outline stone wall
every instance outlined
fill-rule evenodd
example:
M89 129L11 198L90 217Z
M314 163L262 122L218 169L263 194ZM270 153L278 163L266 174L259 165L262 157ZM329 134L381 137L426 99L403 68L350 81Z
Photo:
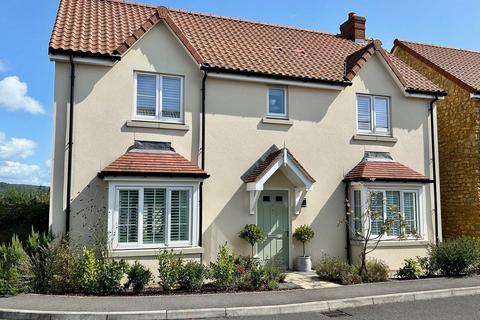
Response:
M397 47L394 54L402 60L423 74L432 81L446 90L448 94L443 101L437 102L438 122L438 127L440 182L442 220L443 238L453 238L461 235L480 236L480 154L479 150L480 144L479 138L480 122L480 101L471 98L469 92L454 82L447 78L401 48Z

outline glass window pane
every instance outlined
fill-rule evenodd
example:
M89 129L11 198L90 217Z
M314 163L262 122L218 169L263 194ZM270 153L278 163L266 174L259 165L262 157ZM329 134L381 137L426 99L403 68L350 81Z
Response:
M143 244L165 244L165 227L166 205L166 189L144 188L144 193L143 225Z
M370 201L369 207L370 211L369 213L371 222L371 235L380 235L383 227L383 213L384 208L383 203L383 192L371 191L370 196L369 202Z
M366 96L357 96L357 112L358 130L363 131L368 131L368 132L372 131L371 120L371 101L370 97Z
M140 116L155 116L156 114L157 91L156 88L156 75L137 74L137 94L136 98L137 102L136 109L136 114Z
M171 190L170 213L170 241L188 241L190 237L189 227L190 213L190 192L187 190Z
M405 224L406 224L406 231L405 229L406 234L415 234L418 232L417 227L417 204L416 193L412 192L405 192L403 201L404 201L403 207Z
M181 120L181 79L179 78L162 76L162 118L172 119L177 120Z
M400 191L386 191L386 208L387 218L394 221L392 226L387 233L390 236L400 236L400 216L399 218L400 212Z
M119 243L126 243L137 242L138 238L138 208L139 194L138 190L119 190L119 208L118 239Z
M375 116L375 129L377 132L384 133L388 133L389 131L388 107L388 99L383 97L376 97L374 98Z
M361 233L362 231L362 216L361 195L361 191L359 190L354 190L354 207L353 205L354 213L354 227L355 233Z
M284 115L286 114L285 103L285 90L283 89L269 88L268 92L269 98L269 106L268 113L274 115Z

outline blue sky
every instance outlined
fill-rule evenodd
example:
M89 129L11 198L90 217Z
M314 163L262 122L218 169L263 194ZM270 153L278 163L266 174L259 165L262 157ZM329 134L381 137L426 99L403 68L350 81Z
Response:
M0 0L0 29L2 33L0 49L0 181L15 183L48 184L50 175L51 142L53 107L53 64L47 58L48 43L58 4L58 0ZM346 18L348 12L352 11L367 17L367 36L380 39L386 49L390 49L395 38L479 50L480 46L478 39L480 32L480 1L448 1L444 0L430 1L410 0L396 1L374 0L364 1L272 0L244 0L240 1L212 0L195 1L181 0L150 0L149 3L184 9L266 22L289 25L330 32L337 32L339 26Z

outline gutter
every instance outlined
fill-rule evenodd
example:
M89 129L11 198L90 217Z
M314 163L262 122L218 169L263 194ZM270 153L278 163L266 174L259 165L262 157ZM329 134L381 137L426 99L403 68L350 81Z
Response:
M206 107L206 82L208 75L207 70L203 70L204 74L202 79L201 92L201 169L205 172L205 137L206 127L205 129L206 119L205 115ZM202 244L202 236L203 214L203 180L199 186L199 233L198 244L201 248ZM201 262L203 259L203 253L202 255Z
M437 182L436 176L437 178L436 167L436 156L435 141L435 137L434 116L433 109L435 102L439 100L438 95L432 100L430 102L429 109L430 113L431 131L432 158L433 176L432 183L433 181L434 197L434 214L435 224L434 228L435 236L435 244L439 243L438 228L438 205L437 186Z
M70 53L69 57L70 69L70 99L69 114L69 118L68 147L67 171L66 202L66 208L65 212L66 216L65 229L66 235L68 236L70 229L71 202L71 195L72 173L72 157L73 135L74 111L74 100L75 78L75 70L74 55Z

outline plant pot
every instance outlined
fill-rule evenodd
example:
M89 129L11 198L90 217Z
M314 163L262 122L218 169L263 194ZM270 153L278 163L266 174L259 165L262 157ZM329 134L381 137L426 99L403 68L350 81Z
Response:
M298 256L296 260L296 270L300 272L307 272L311 271L312 264L310 256Z

